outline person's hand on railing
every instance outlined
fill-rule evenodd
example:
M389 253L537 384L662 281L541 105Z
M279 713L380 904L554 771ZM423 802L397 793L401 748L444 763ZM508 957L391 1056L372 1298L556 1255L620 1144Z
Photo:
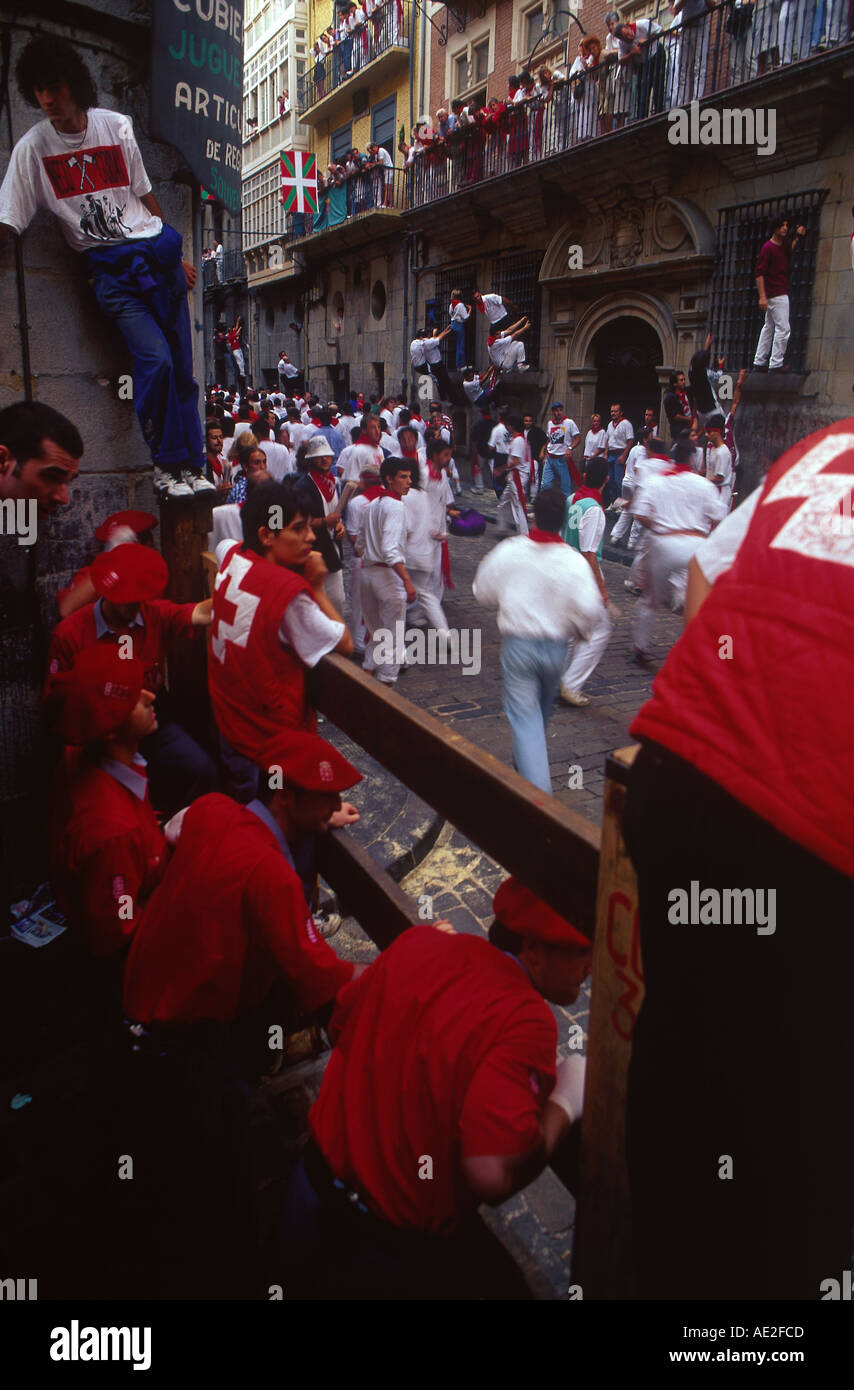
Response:
M333 814L329 822L329 828L332 829L344 828L357 822L360 820L360 813L356 807L351 803L347 802L342 802L340 809Z

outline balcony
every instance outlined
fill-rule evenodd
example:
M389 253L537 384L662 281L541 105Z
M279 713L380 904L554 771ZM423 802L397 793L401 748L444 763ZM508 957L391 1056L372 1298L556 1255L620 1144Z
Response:
M395 230L405 205L406 180L403 170L378 169L356 174L329 189L319 197L319 213L288 213L286 220L288 250L310 259L357 247Z
M374 88L383 80L409 64L411 21L409 0L386 0L363 25L357 27L343 39L320 62L309 58L309 70L298 80L297 115L302 124L314 126L322 121L333 120L336 113L345 107L360 79L370 82Z
M203 261L203 288L205 292L212 291L221 286L233 285L246 280L246 269L242 249L234 249L224 252L221 263L215 259Z
M843 80L850 75L852 29L845 0L791 0L785 25L770 7L741 32L730 32L736 12L724 5L643 45L643 58L604 58L585 73L554 87L550 98L537 97L499 112L419 152L406 173L406 208L421 211L417 224L424 230L452 236L459 250L477 246L483 237L483 215L509 219L521 233L543 214L543 183L524 174L550 167L552 176L563 180L567 153L578 152L571 165L581 184L589 178L591 193L619 167L641 167L646 178L666 176L679 143L743 146L727 150L724 157L733 174L767 172L818 156L821 144L847 99ZM776 106L782 129L776 136L776 151L766 147L758 161L759 139L754 107ZM717 122L717 137L699 139L700 115L705 119L712 100L726 93L729 100L714 101L709 122ZM665 114L680 109L689 138L676 139L681 129ZM481 189L477 197L455 202L452 220L446 199ZM503 179L513 175L512 199ZM634 140L624 134L637 128Z

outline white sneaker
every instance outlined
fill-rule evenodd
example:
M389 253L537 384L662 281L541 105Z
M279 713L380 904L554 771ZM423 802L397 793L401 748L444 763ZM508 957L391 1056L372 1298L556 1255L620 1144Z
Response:
M521 372L528 371L530 368L529 364L517 364L516 370Z
M172 479L170 474L165 473L159 466L154 466L152 479L154 490L159 493L167 490Z
M165 490L166 496L171 498L186 497L192 497L193 493L192 489L186 482L177 479L171 478Z
M629 579L624 580L624 588L633 594L640 596L643 592L642 588Z
M200 474L196 474L188 469L181 472L181 479L182 483L189 487L192 493L196 493L209 490L215 491L213 485Z
M564 686L560 686L560 698L570 705L577 707L583 707L589 705L590 701L588 697L579 692L575 692Z

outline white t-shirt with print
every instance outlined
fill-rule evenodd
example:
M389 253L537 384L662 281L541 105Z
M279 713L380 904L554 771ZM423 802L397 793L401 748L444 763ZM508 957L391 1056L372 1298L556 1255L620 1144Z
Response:
M140 199L152 191L134 135L131 119L120 113L93 107L87 113L87 128L82 134L62 135L47 118L38 122L14 146L0 192L0 221L21 234L41 206L57 215L64 238L74 251L83 252L100 246L152 238L161 233L163 222L144 207Z

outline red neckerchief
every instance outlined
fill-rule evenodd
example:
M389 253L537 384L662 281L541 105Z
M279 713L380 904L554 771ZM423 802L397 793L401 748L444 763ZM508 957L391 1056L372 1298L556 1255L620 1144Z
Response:
M680 463L673 459L669 460L669 467L663 471L662 476L673 476L677 474L686 472L693 473L695 470L688 464Z
M554 543L565 544L561 535L557 533L549 532L536 528L531 528L528 533L528 538L536 543L547 544Z
M335 496L336 490L336 482L335 478L330 471L324 472L312 469L309 475L314 481L326 502L331 502Z
M443 472L441 469L437 470L434 466L433 462L428 458L427 463L428 475L431 480L436 481L440 480L443 476Z
M592 489L583 484L574 491L572 498L572 502L588 499L595 501L604 510L600 491Z
M451 577L450 560L449 548L447 539L443 539L441 543L441 573L445 586L450 589L454 589L455 586Z
M391 498L396 501L403 503L403 498L393 491L390 487L385 487L383 495Z
M691 408L689 399L685 391L677 390L676 394L683 405L683 412L686 416L690 416L691 412Z
M385 496L387 490L383 484L373 484L362 490L361 494L366 500L371 501L378 497Z

